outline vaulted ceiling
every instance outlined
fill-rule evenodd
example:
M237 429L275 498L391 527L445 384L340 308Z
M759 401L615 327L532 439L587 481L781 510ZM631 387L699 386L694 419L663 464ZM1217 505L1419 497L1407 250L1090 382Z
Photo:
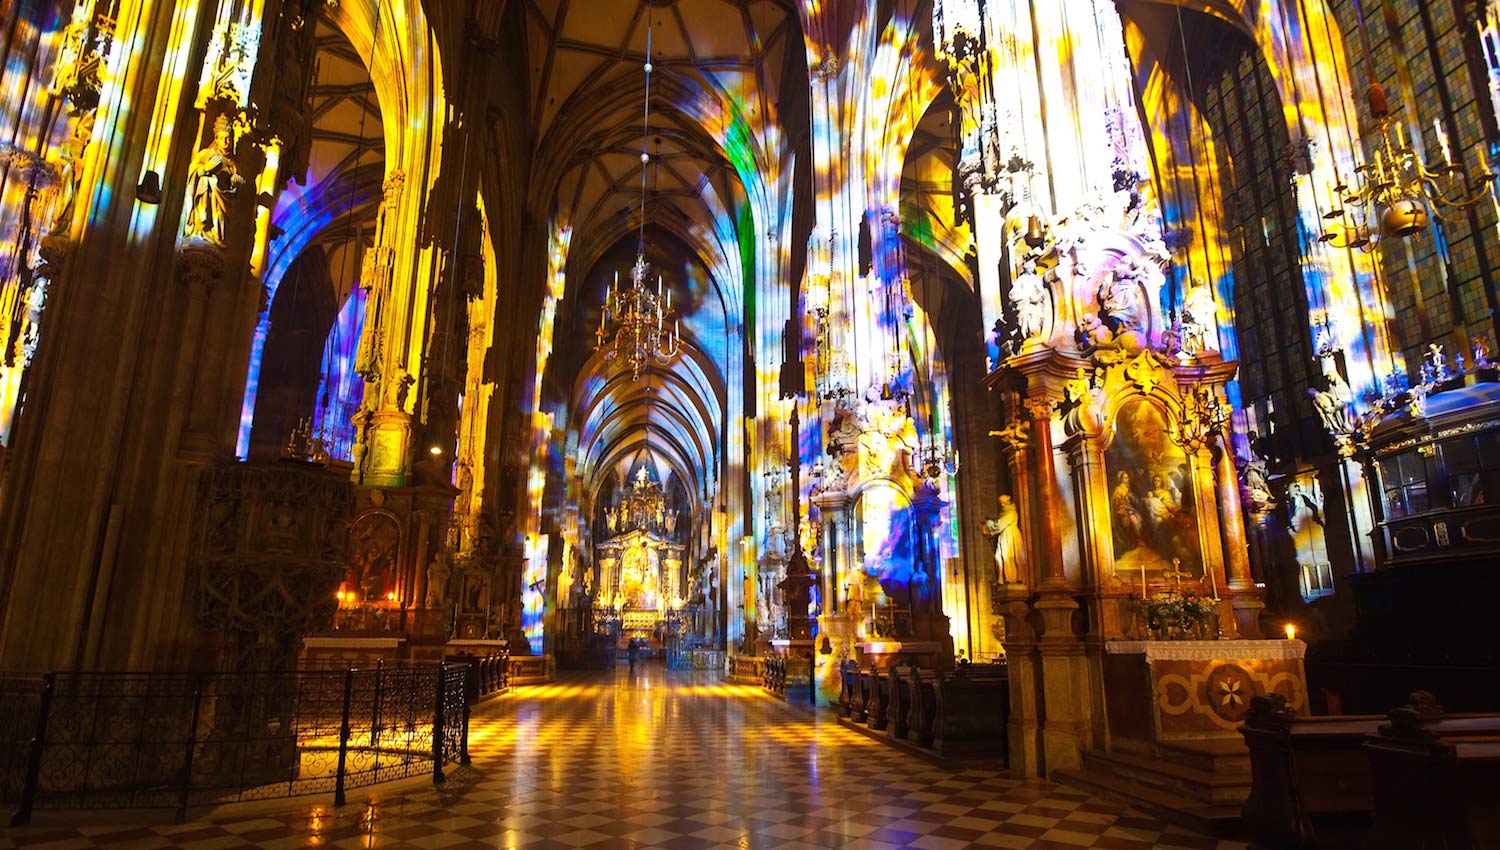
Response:
M586 478L600 477L643 448L648 417L654 424L653 451L700 491L716 474L713 444L723 428L728 352L725 330L737 320L744 265L740 250L749 236L748 183L765 178L765 159L778 163L789 158L784 120L805 128L807 115L781 116L778 101L787 60L801 61L802 40L795 8L789 0L655 0L648 2L561 0L517 0L525 23L532 152L531 209L571 225L567 293L559 317L558 380L572 383L570 416L581 437L580 452ZM671 368L659 369L638 386L593 355L590 335L598 318L597 303L614 270L628 271L642 217L643 187L647 238L682 311L687 350ZM651 64L649 125L645 122L647 39ZM643 174L642 149L652 158Z

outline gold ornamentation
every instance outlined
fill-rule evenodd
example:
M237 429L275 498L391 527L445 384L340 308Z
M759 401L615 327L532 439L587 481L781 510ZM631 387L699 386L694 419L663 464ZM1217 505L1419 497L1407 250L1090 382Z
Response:
M1029 397L1022 402L1033 421L1043 421L1051 418L1056 408L1056 404L1052 399L1045 397Z
M1000 438L1008 449L1014 452L1022 452L1027 448L1029 440L1029 429L1025 420L1015 419L1003 429L988 432L989 436Z
M1163 369L1152 354L1148 351L1142 351L1136 358L1125 366L1125 375L1140 391L1144 395L1150 395L1156 387L1161 384L1163 377Z

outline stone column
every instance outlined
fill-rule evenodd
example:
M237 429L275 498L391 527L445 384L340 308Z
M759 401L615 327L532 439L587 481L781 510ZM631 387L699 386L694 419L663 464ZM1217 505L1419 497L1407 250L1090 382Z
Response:
M1030 474L1035 480L1035 536L1033 576L1041 590L1070 590L1063 561L1060 533L1053 520L1058 506L1055 461L1052 433L1054 404L1049 397L1029 397L1024 402L1031 421L1030 450Z
M1219 509L1227 520L1221 523L1227 581L1223 595L1227 596L1232 607L1235 635L1246 638L1260 638L1259 615L1265 604L1256 591L1249 565L1249 544L1242 521L1233 521L1243 516L1239 482L1230 447L1226 438L1221 438L1220 450L1216 465ZM1221 626L1227 635L1230 631L1227 622Z
M1025 400L1032 422L1030 470L1036 485L1039 594L1033 608L1041 623L1041 633L1036 642L1041 677L1039 698L1045 707L1041 727L1041 748L1040 769L1049 773L1058 769L1075 768L1081 763L1082 744L1088 725L1087 676L1083 642L1075 632L1073 618L1079 606L1065 571L1060 533L1055 520L1060 508L1056 484L1056 459L1052 437L1054 403L1047 396L1034 396Z

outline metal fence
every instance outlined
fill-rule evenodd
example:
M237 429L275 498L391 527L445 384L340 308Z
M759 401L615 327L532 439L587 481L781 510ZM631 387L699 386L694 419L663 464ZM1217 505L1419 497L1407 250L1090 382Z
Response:
M467 763L468 679L475 664L418 664L257 674L84 673L0 677L0 770L0 805L13 807L12 825L27 824L34 809L171 808L184 820L189 807L332 792L335 804L343 804L347 789L425 774L442 783L445 764Z

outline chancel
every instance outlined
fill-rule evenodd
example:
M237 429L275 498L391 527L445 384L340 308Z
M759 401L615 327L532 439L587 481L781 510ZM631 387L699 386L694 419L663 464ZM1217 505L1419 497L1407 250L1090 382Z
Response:
M6 846L234 846L1500 847L1500 642L1491 623L1500 546L1500 127L1500 0L118 0L0 0L0 809Z

